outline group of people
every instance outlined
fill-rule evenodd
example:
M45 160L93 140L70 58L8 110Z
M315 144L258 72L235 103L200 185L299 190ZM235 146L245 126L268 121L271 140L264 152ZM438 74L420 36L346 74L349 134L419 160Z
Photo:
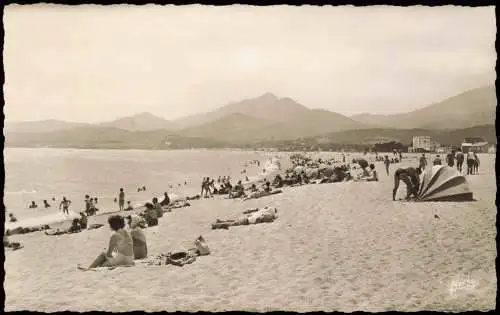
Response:
M467 175L477 174L480 162L478 155L474 151L470 151L464 154L460 148L456 151L453 150L446 155L446 164L450 167L454 167L456 161L456 167L459 172L462 172L464 162L466 159L467 169ZM419 159L419 168L424 170L428 164L425 154L422 154ZM440 155L436 155L436 156L432 162L433 165L443 165L443 163Z
M140 217L133 215L127 217L129 229L126 229L125 218L119 215L113 215L108 218L108 223L112 231L114 232L110 239L107 251L99 254L93 262L87 267L78 266L79 268L85 270L100 267L128 266L135 265L134 260L146 258L148 254L147 244L145 235L141 228L141 221Z

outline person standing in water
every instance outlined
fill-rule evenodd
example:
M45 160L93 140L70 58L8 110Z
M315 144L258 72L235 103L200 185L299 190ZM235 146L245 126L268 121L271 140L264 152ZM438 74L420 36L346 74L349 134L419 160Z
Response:
M385 155L384 163L387 175L389 175L389 165L390 167L391 162L388 157L388 155Z
M425 153L423 153L419 160L419 165L420 169L425 170L426 167L428 163L427 164L427 160L425 156Z
M71 201L66 199L64 196L60 204L59 208L60 210L62 206L63 213L66 213L64 214L69 215L69 207L71 203Z
M124 210L125 200L125 194L123 188L120 188L119 197L119 211L123 211Z

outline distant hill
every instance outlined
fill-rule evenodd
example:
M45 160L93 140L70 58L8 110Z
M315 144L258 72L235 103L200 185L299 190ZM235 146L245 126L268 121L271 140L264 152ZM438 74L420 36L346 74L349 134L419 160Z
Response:
M312 138L316 141L323 142L329 142L341 144L369 144L378 142L381 140L385 142L394 141L400 142L406 145L411 145L413 136L431 136L433 140L443 145L459 145L467 137L481 137L490 143L496 144L496 131L494 125L485 125L462 129L429 130L431 129L396 129L380 128L360 130L354 130L331 133Z
M186 128L201 125L212 122L232 114L241 114L266 121L281 122L297 118L311 110L289 98L279 98L270 93L267 93L255 98L229 104L210 112L191 116L172 121L180 128Z
M168 130L175 129L175 124L163 118L154 115L149 113L144 112L144 113L137 114L132 116L124 117L113 121L101 123L100 126L107 127L112 127L130 131L144 131L151 130L164 129Z
M496 95L494 86L487 86L470 90L447 99L435 104L411 112L391 115L380 115L362 114L350 117L361 123L376 125L383 127L398 128L450 129L457 129L483 125L494 124L496 115Z
M83 123L69 122L57 120L45 120L41 121L10 122L6 122L4 128L4 132L7 133L13 132L20 133L41 133L57 131L80 127L91 126L90 124Z

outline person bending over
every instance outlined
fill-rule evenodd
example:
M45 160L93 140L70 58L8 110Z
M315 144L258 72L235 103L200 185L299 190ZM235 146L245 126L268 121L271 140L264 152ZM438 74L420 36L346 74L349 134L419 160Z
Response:
M402 181L406 184L407 188L407 194L406 199L408 200L412 195L416 198L417 197L420 184L420 179L419 175L421 174L421 168L416 168L410 167L405 169L401 168L397 169L394 175L394 178L393 201L395 201L396 194L399 186L399 182Z

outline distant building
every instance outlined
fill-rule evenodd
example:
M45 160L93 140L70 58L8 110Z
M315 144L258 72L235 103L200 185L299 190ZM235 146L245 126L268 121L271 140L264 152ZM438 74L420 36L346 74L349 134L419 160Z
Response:
M414 152L434 152L436 149L436 147L439 147L439 144L432 140L433 139L429 136L414 136L412 139L412 147L411 151Z
M463 152L467 152L471 151L479 153L488 153L489 149L489 145L487 141L486 141L482 138L465 138L461 145L461 148Z

